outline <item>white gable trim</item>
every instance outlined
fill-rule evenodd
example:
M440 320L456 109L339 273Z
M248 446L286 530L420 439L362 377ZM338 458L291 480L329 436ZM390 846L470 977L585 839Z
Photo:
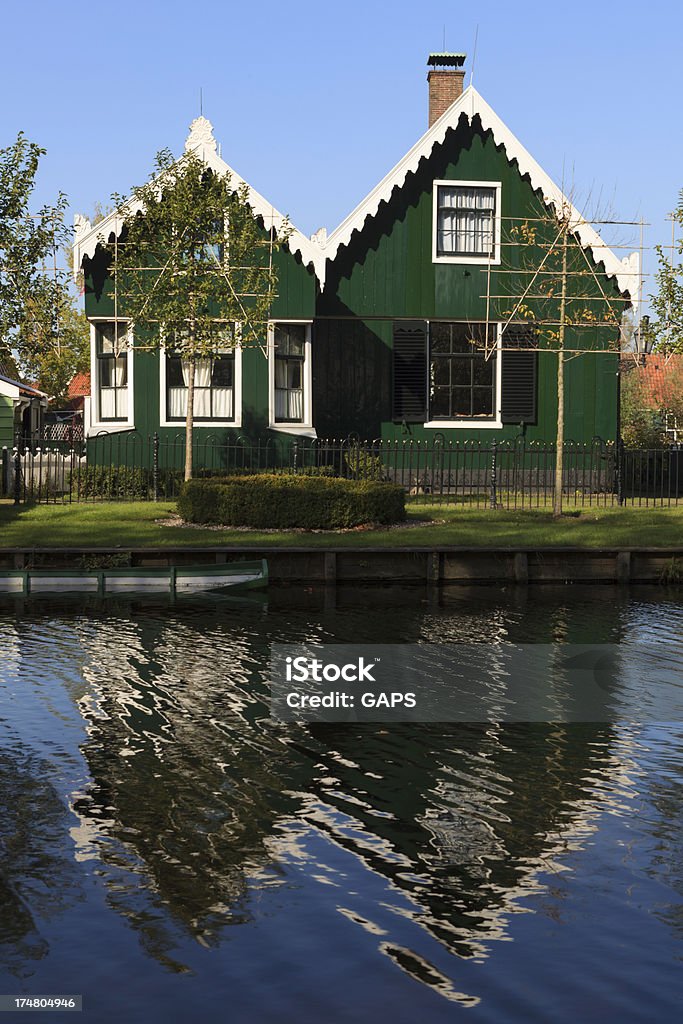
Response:
M528 175L533 189L541 192L546 203L558 210L567 209L581 243L590 250L595 261L603 264L608 275L615 278L621 291L628 291L635 308L640 291L640 258L637 252L620 259L606 244L593 226L589 224L474 88L470 85L384 178L328 237L322 230L310 240L293 226L287 242L290 251L299 253L305 266L311 265L323 288L327 261L333 261L340 247L348 244L354 231L361 229L367 218L376 215L381 202L388 201L394 188L401 188L408 174L416 171L421 160L429 157L434 146L443 142L448 130L456 127L462 114L471 122L477 114L484 130L491 130L495 143L504 146L508 160L517 162L521 175ZM255 214L263 219L265 227L281 232L286 219L219 156L209 123L202 118L194 122L185 150L195 151L217 174L229 174L235 187L247 186L249 202ZM122 218L115 212L93 227L85 217L75 216L74 274L79 272L84 256L93 257L98 244L121 231ZM142 205L135 200L129 200L129 209L140 210Z
M443 142L448 130L456 127L463 113L471 123L475 115L479 116L484 130L490 130L496 143L504 146L508 160L516 160L521 174L528 174L533 188L541 191L545 201L559 210L568 208L571 221L576 224L576 233L585 247L590 249L596 262L602 262L608 275L615 277L621 291L629 291L633 303L637 302L640 280L639 253L633 253L622 260L607 246L598 233L569 202L560 189L533 158L475 89L470 85L399 162L356 208L327 238L325 254L328 259L334 259L340 246L348 244L354 231L361 229L367 218L377 213L380 203L388 201L394 188L403 186L407 175L416 171L421 160L428 157L435 145Z
M210 169L221 175L228 174L235 189L247 184L248 201L255 215L262 218L267 231L272 228L280 235L287 219L268 202L223 160L210 146L192 147ZM108 240L111 235L118 236L122 228L122 217L115 211L94 226L85 218L79 215L75 216L75 237L73 255L73 269L75 275L80 270L84 257L93 258L98 244ZM324 273L324 252L319 244L308 239L289 222L290 233L286 243L291 252L300 254L305 266L312 265L315 272L321 280ZM126 204L126 210L137 212L142 209L142 203L131 198Z

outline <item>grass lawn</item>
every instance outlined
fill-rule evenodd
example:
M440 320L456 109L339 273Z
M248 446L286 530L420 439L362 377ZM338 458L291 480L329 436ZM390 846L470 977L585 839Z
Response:
M587 509L566 515L557 523L547 511L506 512L443 506L409 505L408 514L411 528L317 533L306 532L268 533L261 531L223 531L163 526L154 521L167 518L176 510L173 502L147 502L21 506L0 501L0 548L71 547L215 546L226 545L294 547L441 547L445 546L510 547L576 546L589 547L683 547L683 506L667 508L629 508Z

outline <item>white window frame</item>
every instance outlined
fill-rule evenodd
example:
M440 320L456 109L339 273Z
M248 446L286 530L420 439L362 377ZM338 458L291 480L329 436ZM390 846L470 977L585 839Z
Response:
M91 393L90 401L86 403L86 437L101 432L113 433L134 430L134 359L133 336L126 318L101 316L89 318L90 330ZM127 392L127 418L123 420L101 420L100 409L100 397L99 364L97 356L97 328L99 324L116 322L126 324Z
M502 323L495 322L497 328L496 343L495 415L493 419L481 420L474 418L430 420L424 423L424 427L441 430L450 429L499 429L503 427L502 414ZM474 323L474 320L442 319L429 321L428 378L431 368L431 323ZM429 393L429 378L427 399L428 405L431 408L431 397ZM475 321L479 323L485 323L485 321Z
M678 444L679 435L683 432L681 426L679 428L677 416L669 411L665 411L665 417L664 432L671 436L673 442Z
M313 423L312 386L312 347L311 342L312 320L305 319L283 318L268 322L267 342L269 410L269 429L279 432L313 437L317 436ZM304 348L303 383L303 418L301 422L286 422L276 421L275 412L275 361L276 357L275 336L276 325L304 325L306 329Z
M434 180L433 185L433 199L432 262L439 264L453 264L500 265L501 259L501 203L502 183L498 181L477 181L452 179L450 180ZM458 188L493 188L495 192L494 231L494 251L492 256L475 254L469 255L438 255L438 191L439 187Z
M242 427L242 348L239 342L241 338L241 325L236 322L235 327L233 402L234 418L229 420L213 419L209 420L193 421L194 429L212 429L216 427ZM161 427L170 427L181 430L185 428L185 420L168 420L167 415L167 399L166 346L161 344L159 349L160 357L160 394L159 423Z

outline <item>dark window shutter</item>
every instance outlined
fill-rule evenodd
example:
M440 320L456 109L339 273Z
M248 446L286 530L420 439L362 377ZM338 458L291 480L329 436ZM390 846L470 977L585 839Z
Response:
M395 321L393 327L393 420L400 422L425 422L428 418L427 399L428 351L428 324L424 321Z
M527 424L535 424L537 420L538 362L538 338L532 326L524 324L512 324L504 331L501 374L502 379L501 414L502 423Z

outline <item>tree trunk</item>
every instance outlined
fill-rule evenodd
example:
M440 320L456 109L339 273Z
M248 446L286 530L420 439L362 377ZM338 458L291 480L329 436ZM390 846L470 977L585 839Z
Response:
M559 518L562 513L563 487L563 456L564 434L564 383L566 302L567 296L567 265L568 221L565 221L563 240L563 249L558 349L557 380L557 396L558 402L556 448L556 458L553 503L553 518Z
M193 469L193 425L194 403L195 379L196 357L193 351L188 358L188 387L186 421L185 475L184 476L185 481L192 479Z
M558 412L557 416L556 459L553 501L553 517L560 517L562 513L563 483L563 454L564 432L564 350L560 348L557 354L558 361L557 372Z

